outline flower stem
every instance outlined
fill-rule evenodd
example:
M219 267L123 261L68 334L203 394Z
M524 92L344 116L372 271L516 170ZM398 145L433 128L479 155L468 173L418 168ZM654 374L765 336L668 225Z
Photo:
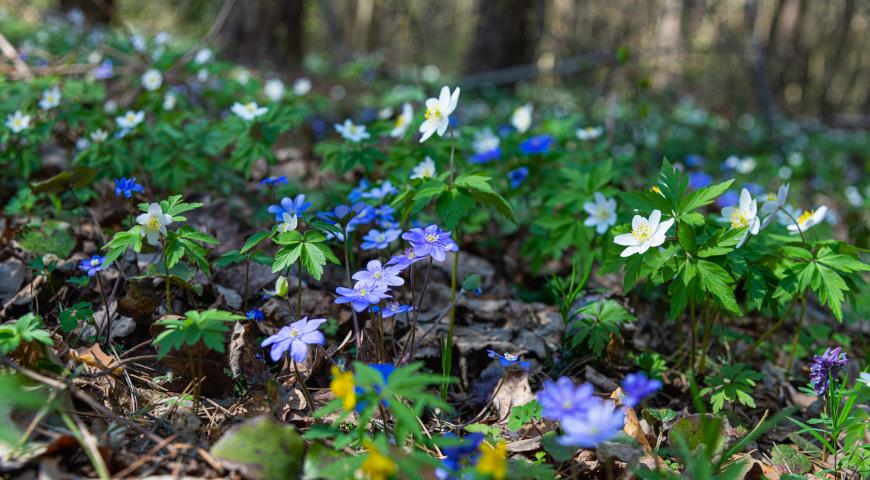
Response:
M302 313L302 287L303 289L302 280L302 257L300 254L297 269L298 277L297 300L297 314L301 319Z
M702 347L700 359L700 364L698 370L698 375L703 375L705 370L707 354L709 346L710 335L711 335L713 325L718 314L713 315L712 313L705 313L705 319L704 334L702 343Z
M779 210L783 212L794 224L796 226L797 230L800 235L802 243L806 244L807 243L805 238L801 227L797 220L787 211L783 208L781 206Z
M111 314L108 303L100 273L98 271L96 274L105 310L105 319L106 329L105 333L106 345L108 346L110 342L111 328ZM99 332L97 332L97 336L99 339Z
M779 330L792 311L798 297L795 297L789 305L784 313L777 322L766 331L757 339L753 342L743 355L743 359L744 361L750 357L762 342Z
M349 287L352 287L350 271L349 256L349 233L345 227L344 232L344 255L346 276L346 280ZM351 309L353 322L353 326L356 346L356 356L358 359L361 349L361 337L358 318L355 309Z
M793 337L789 356L786 367L787 372L791 370L797 350L800 335L802 331L804 320L804 316L806 308L806 296L803 296L801 302L801 306L797 328Z
M300 374L299 370L296 362L291 360L293 367L296 379L299 385L307 404L309 411L314 412L313 400L311 395L306 385L304 380Z
M248 300L249 278L250 264L250 260L247 260L245 264L245 273L243 291L243 295L244 309L246 313L248 310Z
M690 351L690 368L693 374L695 373L696 357L696 348L697 326L697 321L695 309L695 305L694 300L690 300L690 338L691 336L690 344L691 342Z
M168 262L166 254L166 244L164 241L163 248L163 260L165 287L165 298L167 310L167 314L172 314L171 296L170 287L170 280Z
M441 396L442 400L446 400L447 394L448 381L451 374L452 366L452 353L455 325L455 304L458 266L459 262L459 250L454 253L454 259L451 276L451 292L450 297L451 307L449 317L448 335L442 356L442 365L444 381L441 388ZM457 226L456 232L458 241L459 238L459 230Z

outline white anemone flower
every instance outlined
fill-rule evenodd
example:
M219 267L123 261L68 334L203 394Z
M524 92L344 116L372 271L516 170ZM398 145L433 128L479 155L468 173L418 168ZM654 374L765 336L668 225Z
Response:
M168 111L174 109L177 103L177 95L171 92L165 94L163 99L162 106L163 109Z
M427 99L425 103L426 107L424 122L419 126L419 132L423 134L420 139L421 144L435 133L442 137L449 126L449 116L455 109L457 105L460 92L458 86L451 95L449 87L445 86L441 89L439 97Z
M530 102L524 105L515 109L511 118L511 122L514 127L520 133L525 133L531 127L532 121L533 106Z
M194 60L194 64L200 65L205 63L211 60L213 56L213 52L208 48L204 48L197 51Z
M370 138L370 135L367 131L365 125L357 125L347 118L343 124L335 124L334 127L337 132L345 139L352 142L357 143L364 139Z
M599 137L603 134L603 128L599 126L594 127L588 127L578 128L575 133L578 139L582 141L586 141L595 139Z
M604 234L611 226L615 225L617 219L616 210L616 201L613 199L609 199L599 192L594 192L594 202L585 202L583 208L590 216L584 221L584 225L595 228L598 235Z
M90 133L90 137L93 142L98 143L104 142L108 137L108 132L102 129L98 129Z
M163 80L162 74L158 70L154 69L149 69L143 74L142 79L142 84L145 89L149 91L153 91L159 89L162 84Z
M312 87L312 82L308 78L302 77L295 81L292 88L294 95L299 96L303 96L309 93Z
M426 156L422 162L415 166L412 170L410 178L413 179L417 179L430 178L436 176L436 166L434 162L430 157Z
M119 126L124 129L133 129L141 123L144 119L144 112L140 111L135 112L133 111L128 111L122 116L116 117L116 121Z
M780 209L784 207L786 203L789 191L789 184L781 184L775 196L769 193L767 199L760 209L760 214L766 217L762 222L761 228L767 227L776 217L775 213Z
M809 229L823 221L828 213L828 207L823 205L816 209L803 212L800 216L796 218L796 224L792 223L787 226L789 233L794 235L805 232Z
M253 121L255 118L264 114L268 111L268 107L259 107L256 102L248 102L244 104L237 102L232 105L231 110L234 114L247 121Z
M172 216L168 214L163 213L162 209L159 203L150 203L147 213L143 213L137 216L136 220L141 226L140 232L141 236L145 237L148 243L156 246L161 235L166 235L167 231L166 226L173 222Z
M264 93L266 97L270 100L274 102L280 101L283 97L285 92L285 88L283 82L278 79L271 79L266 81L264 85Z
M20 111L17 111L12 114L8 115L6 121L6 126L14 133L19 133L26 129L30 128L31 116L24 114Z
M400 138L404 136L413 119L413 108L410 103L405 102L402 107L402 111L396 119L394 127L390 133L391 138Z
M278 230L280 233L284 233L292 231L295 231L298 225L298 219L296 214L285 212L282 215L282 222L278 226Z
M58 106L62 97L60 89L56 86L49 89L44 90L40 100L38 103L39 107L43 110L48 110Z
M622 257L627 257L636 253L643 254L650 248L659 246L665 242L667 232L675 222L673 218L661 223L661 212L655 209L651 214L649 218L645 218L639 215L634 216L632 222L632 232L618 235L614 239L614 243L628 247L619 255Z
M500 138L493 133L492 129L487 127L477 131L474 135L473 146L475 153L479 154L489 152L494 150L500 146Z
M731 206L723 208L721 212L724 218L729 221L733 229L746 228L746 230L736 245L737 249L742 246L750 234L755 235L760 231L761 223L757 215L758 211L757 200L753 199L748 189L744 188L740 192L738 207Z

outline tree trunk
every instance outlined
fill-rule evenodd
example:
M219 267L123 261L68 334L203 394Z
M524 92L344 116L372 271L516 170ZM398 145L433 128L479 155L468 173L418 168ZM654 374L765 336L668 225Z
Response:
M477 21L473 42L467 56L464 69L466 73L477 73L520 65L535 63L535 51L537 36L535 29L535 14L540 17L542 12L536 12L536 7L545 3L535 0L478 0L476 9Z
M238 0L221 34L221 41L225 54L230 58L247 65L260 65L266 63L280 70L295 70L300 66L303 54L303 25L304 17L303 0Z

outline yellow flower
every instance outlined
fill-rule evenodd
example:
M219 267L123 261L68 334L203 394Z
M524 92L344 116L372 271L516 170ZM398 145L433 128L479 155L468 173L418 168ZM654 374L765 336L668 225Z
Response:
M650 188L651 191L659 194L663 196L664 196L661 190L658 186L655 185Z
M343 408L347 411L353 410L356 404L356 395L354 390L355 386L353 374L350 372L343 372L336 366L332 366L332 373L333 379L330 384L330 388L337 398L343 399Z
M498 442L494 447L486 442L481 442L480 449L481 454L476 467L477 472L487 475L496 480L501 480L505 478L507 469L506 452L506 442Z
M390 458L380 452L374 444L367 442L366 446L368 454L360 469L366 477L375 480L384 480L394 475L397 471L396 463Z

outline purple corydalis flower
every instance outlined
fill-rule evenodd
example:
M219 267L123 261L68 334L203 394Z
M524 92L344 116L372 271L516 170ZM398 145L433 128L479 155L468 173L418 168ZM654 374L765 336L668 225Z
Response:
M285 197L281 200L279 205L270 205L267 210L270 213L274 215L277 222L283 222L283 213L287 213L293 216L301 217L304 212L311 206L311 202L305 202L305 194L299 194L293 199Z
M451 232L441 230L438 226L433 224L424 229L416 228L410 230L401 236L410 243L415 255L418 257L430 256L435 260L440 262L446 260L446 252L450 251L455 252L459 250L457 245L451 237Z
M258 322L264 320L264 314L262 310L258 308L254 308L246 311L246 318L249 320Z
M79 269L86 272L89 277L94 277L97 273L103 269L104 258L98 255L94 255L89 259L83 259L79 265Z
M822 395L827 391L830 381L837 377L840 368L844 367L848 362L847 354L841 351L841 347L829 348L820 356L815 354L810 369L810 379L814 389L818 395Z
M641 403L645 397L651 395L662 388L662 382L655 379L649 379L644 372L637 372L626 376L623 381L621 386L624 394L623 400L623 404L628 407L633 408Z
M394 255L387 263L388 266L393 266L399 269L400 271L417 262L424 259L426 256L417 256L413 248L410 247L405 250L403 255Z
M128 178L124 177L114 179L115 185L115 192L116 196L123 196L127 198L132 198L133 193L143 193L143 186L137 182L135 177Z
M553 420L560 420L566 416L575 414L586 406L593 398L593 386L587 383L575 386L572 380L567 377L561 377L555 382L549 380L545 381L543 388L537 395L537 399L542 408L541 416Z
M514 366L515 365L524 370L528 370L530 367L530 363L527 361L520 361L519 356L508 353L500 354L492 350L487 350L489 357L498 359L501 366L506 367Z
M287 176L275 176L273 177L267 177L261 180L259 183L262 186L276 186L282 184L288 184Z
M265 339L261 344L263 348L271 345L270 356L272 360L277 362L289 350L291 359L298 363L304 361L307 356L309 345L323 345L325 341L324 335L317 329L320 325L326 322L326 319L310 319L304 317L289 326L282 327L277 333Z
M401 232L401 230L395 229L389 229L382 232L376 229L372 229L362 238L363 242L360 244L360 248L364 250L374 249L381 250L387 248L390 243L398 239Z
M546 135L539 135L528 138L519 145L521 152L527 155L543 154L548 151L553 141L553 137Z
M510 171L507 176L509 181L512 188L516 189L524 182L528 175L529 171L527 167L523 166Z
M382 300L391 297L387 293L388 290L386 286L373 284L368 282L357 282L353 288L338 287L335 292L339 295L334 302L338 304L350 303L356 312L362 312L371 305L376 305Z
M615 403L609 400L603 401L597 399L588 403L587 407L573 415L563 417L560 422L564 435L556 440L562 445L588 448L594 448L599 444L616 436L624 428L624 413L621 409L617 409Z
M391 286L399 286L404 284L404 280L399 275L401 270L395 267L387 266L383 266L379 260L370 260L366 266L366 270L358 271L351 277L355 280L366 282L376 285Z

